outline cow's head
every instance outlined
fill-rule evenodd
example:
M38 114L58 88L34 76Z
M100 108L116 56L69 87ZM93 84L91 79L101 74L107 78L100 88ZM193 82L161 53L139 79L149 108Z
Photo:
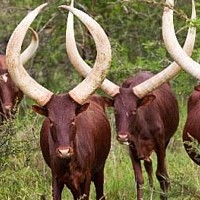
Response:
M135 136L135 134L139 132L140 132L140 127L138 127L138 123L141 119L139 118L138 113L142 107L151 104L155 97L154 95L147 95L143 98L141 99L133 93L132 88L125 88L121 87L119 91L120 91L117 95L113 97L113 101L115 113L116 125L117 133L117 138L119 142L128 144L128 143L133 132Z
M7 69L2 69L0 65L0 110L2 118L3 119L7 119L11 118L15 114L18 103L20 102L23 96L23 94L15 85L10 77L9 73L8 73ZM5 56L1 56L0 58L1 60L1 58L5 60Z
M17 104L22 98L23 94L22 93L15 85L11 79L6 66L6 59L5 55L0 55L0 113L2 119L6 119L11 118L11 117L14 113L14 109Z
M30 77L25 70L19 58L21 47L26 31L34 19L43 9L48 4L43 4L31 12L24 18L12 34L7 47L7 63L9 72L16 85L28 96L37 102L40 106L33 106L33 110L47 117L45 121L46 126L45 129L51 134L51 140L55 155L60 158L69 158L75 154L75 145L74 139L76 136L76 116L85 110L86 110L89 104L85 102L104 80L111 62L111 49L109 41L105 33L98 23L90 17L87 14L72 7L66 6L61 6L62 9L67 9L74 13L87 27L94 39L97 49L97 57L92 71L84 80L66 94L57 95L43 87ZM19 77L23 74L23 79ZM15 52L13 49L15 46Z
M88 103L82 104L84 105L79 104L72 99L69 94L65 94L63 95L53 95L52 97L46 105L42 107L36 105L32 106L33 110L38 113L47 117L49 122L47 127L49 132L51 136L51 140L53 143L54 148L54 152L53 152L57 157L64 158L70 158L74 155L75 144L76 129L77 125L76 120L76 116L85 110L86 110L89 104Z

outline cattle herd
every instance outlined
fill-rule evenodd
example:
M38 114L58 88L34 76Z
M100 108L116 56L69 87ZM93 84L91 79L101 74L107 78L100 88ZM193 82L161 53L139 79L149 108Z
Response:
M75 8L73 0L70 6L61 5L60 9L69 11L68 15L66 33L66 48L68 56L73 66L85 79L70 91L63 94L55 94L42 86L29 76L24 67L25 63L32 58L36 51L39 43L38 35L30 26L39 13L49 4L42 4L25 16L13 32L7 45L6 54L0 56L0 124L8 119L13 118L17 107L24 95L34 100L37 104L32 106L33 111L45 117L40 134L40 144L43 156L52 173L52 190L53 200L61 200L62 192L65 185L70 190L75 200L89 200L90 184L94 182L97 200L105 200L103 188L104 184L104 168L111 146L111 128L106 113L106 107L114 107L117 138L119 142L128 146L137 186L137 200L143 200L143 192L142 187L144 183L141 162L143 161L144 167L148 175L151 191L153 191L153 182L151 153L155 151L157 158L157 165L156 176L163 191L160 196L161 200L166 200L170 183L165 160L167 147L179 124L179 110L176 97L172 90L169 81L173 78L183 69L194 77L200 79L200 65L190 58L194 47L196 32L195 26L189 28L186 40L183 49L179 44L176 37L173 24L173 12L174 4L173 0L166 0L164 7L162 21L162 32L165 45L174 62L162 71L155 75L148 71L141 71L124 81L120 87L106 78L112 59L110 42L102 27L89 15ZM186 151L195 164L200 165L200 156L195 151L191 151L191 143L195 138L200 144L200 125L198 121L200 117L198 110L200 106L200 85L197 84L188 101L188 108L187 117L182 136ZM94 39L97 51L95 63L92 70L81 57L78 52L74 35L74 14L86 26ZM21 47L28 29L32 34L32 39L30 44L22 54ZM100 87L109 97L92 94ZM192 13L191 20L196 18L194 0L192 0Z

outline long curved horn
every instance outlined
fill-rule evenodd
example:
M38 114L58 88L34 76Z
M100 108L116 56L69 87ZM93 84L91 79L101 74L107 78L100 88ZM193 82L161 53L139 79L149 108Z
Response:
M134 93L140 98L144 97L144 96L158 87L162 84L168 81L177 75L181 70L181 67L176 63L174 62L171 64L166 68L151 78L144 82L133 88ZM185 52L185 54L191 55L194 47L196 32L196 28L194 27L190 27L188 31L187 37L183 48ZM196 17L196 13L194 0L192 0L192 12L191 19L195 19ZM163 21L163 26L165 26L166 21ZM169 35L167 33L166 35L169 39ZM174 44L174 42L171 43Z
M88 64L83 60L78 51L76 44L74 33L74 17L72 13L70 12L69 12L67 20L66 37L66 48L68 56L72 64L79 73L84 77L86 77L91 71L92 70ZM111 96L115 96L118 92L119 94L119 86L118 86L107 79L105 79L101 85L101 89L106 93ZM71 7L75 6L74 5L74 1L72 0L71 3Z
M28 29L30 25L38 14L47 6L47 3L46 3L39 6L25 17L16 28L12 34L8 43L6 51L6 60L9 73L12 79L16 85L18 87L29 97L36 101L38 104L42 106L46 104L50 99L53 93L48 90L40 85L35 80L31 78L24 68L21 61L20 57L21 47L25 36Z
M162 84L168 81L178 74L178 72L182 69L174 62L171 64L166 68L162 71L146 81L133 88L133 92L140 98L143 98L144 96L158 87ZM78 50L76 44L74 35L73 20L73 14L69 13L67 22L66 39L66 47L68 55L70 59L70 60L76 69L81 75L85 77L90 71L91 69L83 60L78 52ZM188 31L187 37L183 49L190 55L191 55L194 47L196 32L196 28L194 27L190 27ZM111 96L115 96L119 91L119 86L116 85L107 79L106 78L101 86L101 89L106 93ZM194 1L192 1L192 12L191 19L195 19L196 18L196 14ZM71 6L73 6L73 2L72 0Z
M95 62L94 67L92 70L82 82L77 85L74 89L69 92L70 96L77 102L81 104L85 102L88 98L101 84L105 78L111 63L111 47L108 38L103 30L97 22L88 15L85 13L75 8L68 6L63 5L58 7L61 7L59 8L67 9L79 18L86 26L90 32L94 39L96 45L97 51L96 61Z
M164 9L162 20L163 20L163 28L162 26L163 36L164 42L167 49L172 58L186 71L190 74L198 79L200 79L200 65L189 57L183 50L179 44L179 43L176 37L174 28L173 19L173 11L174 1L172 0L166 0L166 5Z
M37 33L33 28L29 27L30 32L31 30L32 36L31 43L29 45L23 52L20 57L22 62L22 65L24 65L28 60L32 58L36 51L39 45L39 38Z

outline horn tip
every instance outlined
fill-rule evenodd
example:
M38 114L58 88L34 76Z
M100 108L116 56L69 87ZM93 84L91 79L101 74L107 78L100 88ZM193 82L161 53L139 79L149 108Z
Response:
M174 7L174 0L166 0L166 5L170 7L170 8L173 7Z
M44 3L40 5L41 10L43 10L48 4L49 3Z

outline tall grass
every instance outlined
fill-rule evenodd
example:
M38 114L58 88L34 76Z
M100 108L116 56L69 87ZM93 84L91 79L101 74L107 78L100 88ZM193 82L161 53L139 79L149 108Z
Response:
M39 133L43 117L37 116L28 109L26 115L21 114L17 116L13 124L16 134L13 134L12 139L9 144L14 148L19 149L21 151L11 152L9 155L1 156L0 171L0 199L5 200L37 200L44 199L48 200L52 199L51 194L51 172L43 160L39 145ZM181 119L179 127L169 146L167 153L167 162L168 170L171 181L171 189L169 193L169 200L196 200L200 199L200 172L199 167L192 162L184 150L181 138L182 131L185 119L186 107L181 102ZM115 138L116 134L115 131L114 120L112 112L109 112L109 117L113 128L112 139L112 145L110 153L105 166L105 193L107 200L132 200L136 199L136 185L131 163L128 153L127 147L118 143ZM150 190L146 173L144 172L144 177L145 181L144 188L144 199L146 200L150 199ZM154 174L154 190L153 199L158 200L161 192L158 182ZM63 192L63 199L73 199L69 190L65 189ZM95 199L94 187L92 183L91 188L91 200ZM156 156L152 155L154 171L156 170Z

